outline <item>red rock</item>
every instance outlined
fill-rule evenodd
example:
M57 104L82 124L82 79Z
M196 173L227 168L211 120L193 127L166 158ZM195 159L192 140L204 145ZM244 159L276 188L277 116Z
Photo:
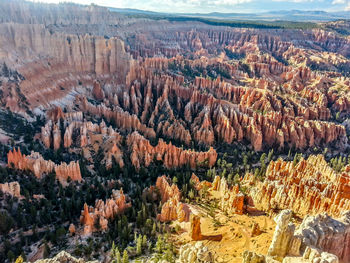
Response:
M14 168L21 170L28 170L32 171L37 178L41 178L43 174L47 174L53 171L57 172L56 173L56 177L61 183L65 183L69 177L74 181L80 181L82 180L80 171L79 162L75 162L73 161L68 164L64 163L58 165L49 160L49 161L44 160L42 156L38 152L33 152L28 156L23 155L19 150L13 149L13 151L10 150L7 156L8 158L8 166L14 166Z
M258 223L254 223L252 229L251 233L251 237L254 237L258 236L262 233L261 231Z
M172 143L166 144L161 138L155 147L152 146L149 141L142 136L136 132L135 132L128 136L127 141L130 150L132 151L131 156L131 160L134 165L138 170L143 163L147 168L155 158L160 161L163 161L165 167L169 168L180 167L187 165L194 169L199 165L211 167L215 164L217 158L217 154L215 150L211 147L207 152L197 152L189 150L183 150L171 144Z
M73 235L75 234L76 230L76 229L74 224L70 224L69 229L70 234Z
M61 107L56 107L52 109L47 112L47 114L48 118L54 122L56 122L60 120L60 119L64 119L65 117L65 116L64 112L63 112Z
M201 233L200 218L199 216L193 215L191 219L191 236L192 240L197 241L206 240L217 241L221 241L222 237L222 235L221 234L217 235L204 235Z

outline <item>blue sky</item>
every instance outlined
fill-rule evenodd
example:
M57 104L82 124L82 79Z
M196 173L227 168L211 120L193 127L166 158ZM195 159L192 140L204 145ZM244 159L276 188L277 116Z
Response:
M304 10L346 11L350 11L350 0L72 0L68 2L74 2L82 4L87 4L94 3L98 5L123 8L132 8L155 11L166 12L172 12L189 13L200 12L204 13L213 12L260 12L278 10L291 10L295 9ZM62 0L31 0L37 2L44 2L55 3L62 2Z

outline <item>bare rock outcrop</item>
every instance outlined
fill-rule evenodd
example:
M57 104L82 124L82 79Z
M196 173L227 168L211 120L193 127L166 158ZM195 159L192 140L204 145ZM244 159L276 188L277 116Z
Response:
M215 163L217 158L217 154L215 150L211 147L207 152L198 152L191 150L184 150L175 146L170 143L169 144L165 143L161 138L158 143L154 148L150 143L150 142L138 133L134 131L127 139L127 144L131 152L131 160L134 166L139 169L142 164L148 167L155 158L159 161L162 161L165 167L170 168L182 167L183 166L188 165L193 169L200 165L205 166L212 167Z
M243 258L242 263L266 263L266 260L264 255L260 255L254 252L250 251L244 251L242 257L243 255Z
M340 262L350 262L350 249L349 245L350 239L350 212L346 211L339 219L334 219L324 213L314 216L307 216L296 230L294 236L296 238L301 240L301 250L305 250L303 257L310 257L310 248L317 248L320 252L321 257L324 252L331 254L340 260Z
M16 150L14 147L13 151L10 150L7 156L8 160L8 166L10 167L13 165L15 169L24 170L29 170L34 173L37 178L41 178L43 174L47 174L55 170L57 180L58 179L61 183L67 182L68 178L74 181L82 181L80 169L79 162L72 161L68 164L64 162L58 165L51 161L52 160L46 161L38 152L33 152L28 156L21 153L20 149Z
M181 246L179 253L179 257L176 261L176 263L210 263L215 262L214 256L213 255L208 249L202 242L196 242L194 245L190 244L188 244Z
M307 262L305 263L322 262L328 263L349 262L349 256L350 258L349 247L350 219L350 212L348 211L343 213L340 219L336 219L332 218L325 213L319 214L315 216L309 216L305 217L301 224L297 227L291 222L292 214L292 210L283 210L275 219L277 224L272 241L270 245L266 259L274 259L284 263Z
M296 213L301 215L314 214L322 212L326 212L334 216L339 216L342 212L350 209L350 188L348 183L350 180L350 175L348 171L337 173L327 164L322 155L314 156L312 155L306 160L302 158L295 166L292 162L286 162L280 159L276 161L271 161L267 168L266 175L266 179L262 183L255 180L250 180L251 176L247 174L243 182L250 186L250 194L257 208L267 211L272 208L285 209L291 209Z

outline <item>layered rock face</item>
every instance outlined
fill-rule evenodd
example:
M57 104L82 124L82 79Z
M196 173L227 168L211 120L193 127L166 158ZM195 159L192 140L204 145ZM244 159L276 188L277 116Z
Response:
M50 160L48 161L44 159L40 154L36 152L32 152L29 156L22 154L20 150L13 149L13 151L10 150L7 156L8 160L8 166L14 166L14 168L21 170L29 170L34 173L37 178L41 178L43 174L47 174L54 171L56 173L56 177L61 183L65 183L69 178L74 181L82 181L80 169L79 162L72 161L68 164L64 162L58 165Z
M250 188L249 192L257 208L267 211L274 208L281 209L291 209L296 213L303 216L305 215L326 212L334 216L339 216L342 212L350 209L350 191L349 182L350 178L349 169L345 169L345 171L338 173L328 166L322 155L310 156L307 160L301 159L294 167L293 162L286 162L280 159L276 161L271 161L267 168L266 174L266 178L263 183L251 180L252 175L247 174L244 180Z
M179 220L181 222L185 221L188 222L190 217L190 210L187 204L180 202L181 194L176 184L170 185L165 176L161 176L163 177L158 177L156 183L156 187L159 191L162 203L163 203L161 213L157 215L157 219L162 222L167 222L175 220Z
M8 183L0 184L0 191L4 193L4 194L8 194L14 197L20 198L22 197L20 193L20 184L17 182L10 182Z
M77 24L103 24L107 21L110 23L119 24L121 19L123 16L115 12L109 12L107 8L95 5L87 6L83 6L68 4L53 5L44 3L37 5L31 2L5 0L0 3L0 23L13 22L27 24L40 24L49 25L56 24L71 25L73 22Z
M23 78L18 84L17 89L10 86L5 89L2 101L13 110L18 110L15 100L19 100L23 97L28 104L31 110L39 106L46 107L51 104L56 104L67 105L72 103L72 97L79 93L85 93L80 86L83 83L88 86L92 86L94 82L91 77L112 80L119 83L123 83L132 59L130 55L124 51L124 42L120 39L114 37L107 39L101 36L82 35L78 34L53 33L41 24L17 24L9 22L0 24L0 30L1 34L0 41L0 59L6 61L9 65L14 65Z
M324 262L326 263L349 262L350 258L349 248L350 212L343 213L341 219L334 219L330 217L325 213L314 216L307 216L297 229L291 221L292 215L292 210L283 210L275 219L277 224L273 239L268 252L268 256L287 263L300 262Z
M106 200L105 202L101 200L96 200L94 207L89 207L85 202L84 207L81 213L80 221L83 226L84 230L83 229L84 235L88 235L96 231L103 231L107 230L108 225L108 221L116 217L116 215L124 213L125 209L131 207L131 203L126 203L126 197L123 192L123 190L113 190L111 198ZM95 226L99 226L98 228Z

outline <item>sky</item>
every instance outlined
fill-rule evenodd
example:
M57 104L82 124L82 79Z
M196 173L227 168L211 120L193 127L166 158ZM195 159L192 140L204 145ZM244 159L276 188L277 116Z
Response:
M81 4L90 4L92 3L103 6L122 8L129 8L153 11L161 12L180 13L207 13L214 12L237 13L247 13L251 12L255 13L268 11L287 10L312 10L335 11L350 11L350 0L70 0L67 2L73 2ZM64 2L61 0L30 0L36 2L42 2L53 3Z

